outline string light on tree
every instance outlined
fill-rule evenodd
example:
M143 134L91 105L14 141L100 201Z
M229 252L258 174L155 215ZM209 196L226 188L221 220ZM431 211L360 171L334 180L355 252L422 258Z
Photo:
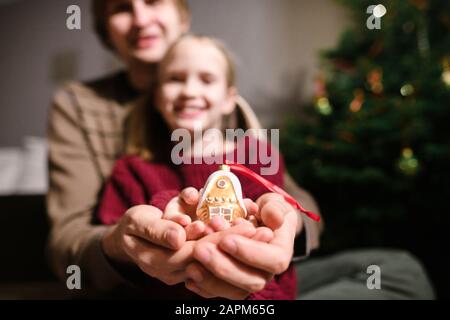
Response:
M333 110L332 106L331 105L327 96L325 81L323 76L320 76L316 79L315 84L315 95L316 99L315 104L316 110L321 114L325 116L332 114Z
M377 18L381 18L385 15L387 11L386 7L381 4L378 4L373 10L373 15Z
M350 110L355 113L360 111L364 102L364 91L360 89L358 89L354 91L354 98L350 104Z
M322 97L316 100L316 108L320 114L327 116L331 114L332 114L333 110L331 105L327 97Z
M406 175L408 176L412 176L416 175L419 169L419 162L417 158L416 158L412 149L410 148L404 148L402 151L400 159L398 161L398 166L401 172Z
M449 57L445 57L443 60L442 65L443 67L442 80L446 85L450 87L450 59Z
M378 95L382 93L384 89L383 86L382 79L383 81L383 72L381 68L378 68L371 70L367 76L367 81L370 89L374 94Z
M409 83L408 83L404 85L403 85L400 90L401 95L405 97L412 96L410 95L414 94L415 90L413 85Z

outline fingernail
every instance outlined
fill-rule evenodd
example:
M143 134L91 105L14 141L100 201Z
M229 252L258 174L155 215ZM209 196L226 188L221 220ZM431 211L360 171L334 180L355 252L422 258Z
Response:
M191 198L195 196L196 192L194 190L190 189L186 192L188 193L185 195L189 198Z
M200 262L204 263L208 263L211 258L211 253L209 248L205 247L199 247L201 248L197 249L197 258Z
M187 274L188 278L192 279L195 282L201 282L203 279L202 273L195 269L192 269L187 272Z
M225 239L222 243L222 248L225 250L230 253L235 253L237 250L237 246L236 242L232 239Z
M166 235L166 239L170 246L173 246L171 247L176 248L178 245L178 233L174 230L169 230Z
M191 223L191 218L189 216L185 215L183 215L181 219L181 223L185 226Z

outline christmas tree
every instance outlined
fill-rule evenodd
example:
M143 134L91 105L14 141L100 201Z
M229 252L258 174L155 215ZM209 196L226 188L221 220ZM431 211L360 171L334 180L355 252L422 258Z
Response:
M322 246L328 252L344 248L381 245L398 246L410 249L425 260L427 255L438 254L440 243L444 238L444 224L448 226L450 207L450 1L431 0L382 1L373 14L383 15L380 19L380 29L369 28L367 8L374 2L359 0L341 0L353 13L355 24L343 33L336 48L322 52L322 73L317 77L314 100L309 106L302 106L299 118L289 120L282 136L281 147L286 159L288 170L301 186L311 191L318 200L325 224Z

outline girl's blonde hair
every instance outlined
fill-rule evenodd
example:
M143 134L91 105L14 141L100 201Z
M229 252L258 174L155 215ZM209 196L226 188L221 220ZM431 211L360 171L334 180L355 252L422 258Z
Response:
M181 43L185 41L194 40L209 43L215 48L222 54L226 61L226 76L227 84L228 88L235 86L236 78L236 73L235 62L232 54L225 44L219 39L198 34L189 33L183 35L169 47L165 55L161 61L159 65L159 71L163 70L165 66L172 58L175 50Z
M170 130L165 121L154 105L154 95L152 99L148 99L145 103L141 103L132 110L126 126L125 153L129 155L136 155L148 161L159 161L157 160L167 161L170 154ZM170 46L166 54L159 65L158 76L172 57L177 46L181 44L183 41L190 40L204 41L209 43L222 53L226 61L226 79L228 88L235 86L236 76L235 64L232 55L223 42L217 39L200 35L191 34L187 34L182 36ZM236 120L233 114L224 117L223 124L224 128L230 128ZM161 85L158 78L157 86Z

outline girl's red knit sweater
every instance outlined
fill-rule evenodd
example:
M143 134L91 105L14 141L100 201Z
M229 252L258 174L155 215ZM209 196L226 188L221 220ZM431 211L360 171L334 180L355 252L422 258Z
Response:
M111 176L107 182L97 212L97 217L100 222L108 225L116 223L129 207L146 203L152 205L163 211L169 201L174 197L178 195L181 190L187 187L202 188L210 175L219 169L219 164L206 164L204 160L199 164L195 164L193 158L189 164L174 165L168 162L148 162L137 156L125 156L117 161ZM268 175L264 177L279 186L283 187L284 164L281 156L270 148L270 144L248 138L241 141L238 146L245 149L246 166L250 169L259 174L261 168L265 167L260 160L260 150L265 150L267 156L277 163L271 162L272 166L278 164L278 171L273 175ZM272 279L262 291L251 294L247 299L252 300L280 299L287 300L295 299L296 293L296 279L294 267L290 266L288 270ZM183 284L173 286L169 286L155 279L150 279L150 295L154 292L154 298L168 298L172 299L199 298L195 294L186 289ZM268 192L264 187L235 172L241 183L244 198L249 198L255 201L263 194ZM232 153L235 160L238 159L238 147ZM249 163L250 155L256 155L253 164ZM230 160L230 154L222 156Z

